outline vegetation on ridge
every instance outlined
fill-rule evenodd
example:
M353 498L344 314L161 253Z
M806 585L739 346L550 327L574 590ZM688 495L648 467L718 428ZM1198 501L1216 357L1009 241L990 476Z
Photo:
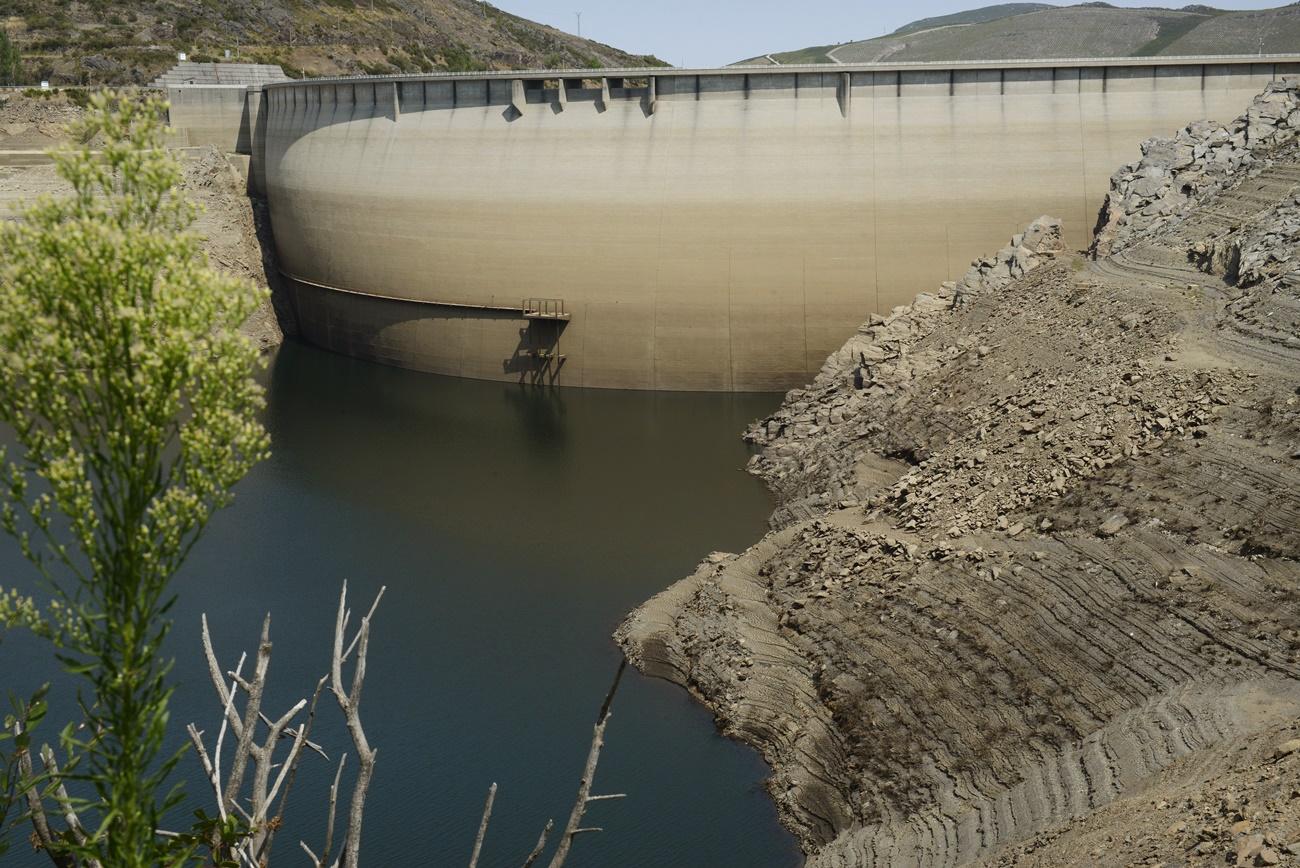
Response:
M27 84L45 78L57 84L146 84L174 63L177 52L185 51L193 61L223 60L228 49L233 60L279 64L294 76L535 67L560 68L663 66L654 56L635 55L506 13L480 0L152 0L83 0L51 4L37 0L12 0L0 25L24 54L23 78Z
M19 83L22 66L21 58L17 48L9 38L6 30L0 29L0 85L13 85Z

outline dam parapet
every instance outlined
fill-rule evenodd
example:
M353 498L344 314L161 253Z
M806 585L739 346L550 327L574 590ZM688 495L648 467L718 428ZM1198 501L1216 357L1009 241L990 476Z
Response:
M806 382L866 316L902 304L926 287L961 278L973 259L1043 212L1062 216L1069 246L1085 248L1116 165L1135 161L1145 138L1182 128L1191 117L1225 121L1240 114L1269 82L1300 72L1300 56L1121 59L844 66L534 71L339 78L265 84L245 118L254 177L269 201L281 268L293 286L305 338L326 348L399 366L462 376L598 387L706 390L783 390ZM560 299L569 317L560 323L528 318L520 298Z

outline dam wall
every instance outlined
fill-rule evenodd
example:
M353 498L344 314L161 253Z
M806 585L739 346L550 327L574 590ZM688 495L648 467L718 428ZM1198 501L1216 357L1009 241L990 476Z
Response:
M318 80L265 85L263 174L281 267L291 284L303 337L329 349L396 365L459 376L597 387L696 390L781 390L803 383L864 319L964 274L972 259L995 248L1041 213L1064 218L1070 245L1086 246L1112 171L1139 156L1139 142L1199 119L1230 120L1273 78L1300 73L1300 57L1152 58L1082 61L456 74Z
M240 85L180 85L166 87L166 97L169 104L168 123L177 144L181 146L195 146L212 145L227 153L252 154L255 124L262 97L260 87Z

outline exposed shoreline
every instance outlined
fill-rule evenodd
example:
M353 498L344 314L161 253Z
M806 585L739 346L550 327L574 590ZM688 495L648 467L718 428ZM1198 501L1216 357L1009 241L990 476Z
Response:
M685 686L716 715L721 731L757 747L774 770L768 788L811 865L1224 863L1281 864L1300 856L1300 810L1279 795L1300 781L1300 751L1273 761L1277 746L1294 738L1300 701L1300 312L1300 160L1295 149L1300 97L1292 82L1274 85L1233 125L1192 124L1175 138L1146 144L1143 163L1117 171L1099 227L1096 262L1062 250L1053 221L1040 221L961 280L863 325L809 385L746 435L763 449L750 466L777 496L772 533L740 555L718 554L630 615L616 636L637 667Z

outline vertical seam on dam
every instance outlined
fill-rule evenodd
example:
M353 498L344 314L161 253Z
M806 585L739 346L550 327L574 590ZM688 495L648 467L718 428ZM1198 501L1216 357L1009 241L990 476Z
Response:
M880 287L878 213L875 200L878 187L878 143L877 134L879 127L876 100L873 93L871 117L870 142L871 148L871 177L872 195L871 212L872 234L872 294L874 298L873 306L876 311L880 311Z
M807 254L801 257L801 280L802 302L801 306L802 322L803 355L805 367L813 366L813 360L810 356L808 342L808 307L807 284Z
M1081 76L1076 97L1076 104L1079 121L1080 173L1081 212L1086 220L1088 212L1087 192L1088 188L1088 157L1086 144L1085 119L1082 88L1083 84Z
M733 332L731 324L734 320L733 312L732 291L734 268L734 252L732 248L727 247L728 261L727 296L728 317L727 336L728 358L728 381L733 389L736 380Z

